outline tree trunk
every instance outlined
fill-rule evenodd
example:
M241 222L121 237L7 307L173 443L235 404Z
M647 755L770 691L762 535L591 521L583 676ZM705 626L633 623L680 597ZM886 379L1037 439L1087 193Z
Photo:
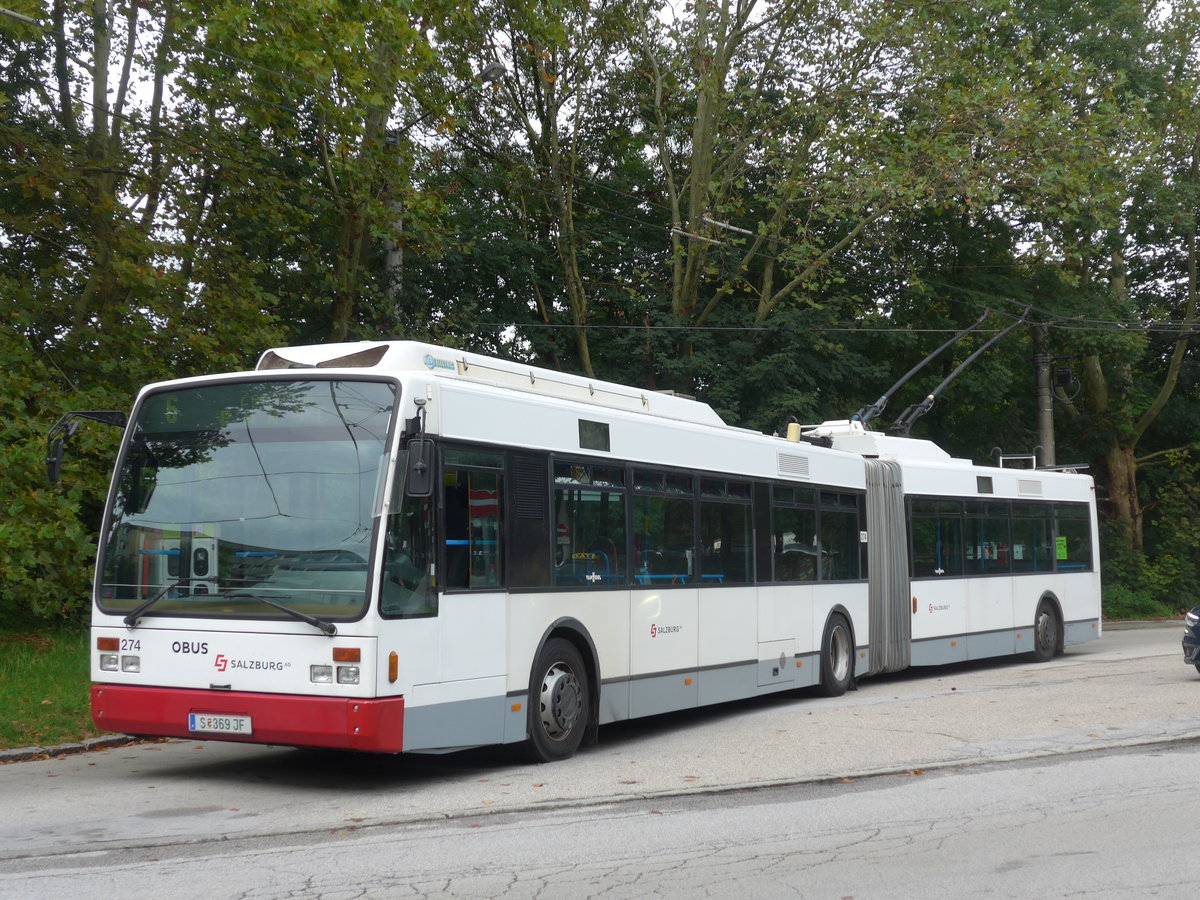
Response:
M340 216L338 254L335 266L335 293L332 306L330 338L333 343L348 341L351 320L358 291L363 237L365 225L360 205L347 197Z
M1117 527L1119 539L1124 546L1139 553L1143 551L1143 510L1138 497L1137 480L1137 461L1133 446L1121 442L1109 448L1105 455L1108 473L1108 498L1111 516Z

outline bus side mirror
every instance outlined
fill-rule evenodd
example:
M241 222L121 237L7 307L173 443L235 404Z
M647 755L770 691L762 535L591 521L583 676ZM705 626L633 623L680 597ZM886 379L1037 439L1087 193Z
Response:
M433 492L434 470L434 443L430 438L417 436L410 439L407 444L407 463L405 483L405 496L417 498L426 498L431 496Z
M60 479L64 444L66 440L74 435L82 420L91 420L122 428L127 424L127 415L121 410L87 410L65 413L53 426L47 436L48 443L46 460L47 472L50 484L57 484Z
M57 484L61 477L61 472L64 443L62 436L51 441L48 447L46 461L48 480L51 485Z

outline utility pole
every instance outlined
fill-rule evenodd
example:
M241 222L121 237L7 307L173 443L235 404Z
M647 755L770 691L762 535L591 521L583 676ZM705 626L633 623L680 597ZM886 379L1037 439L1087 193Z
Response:
M1056 458L1053 413L1053 399L1051 391L1051 368L1053 359L1047 352L1047 325L1038 323L1034 328L1035 346L1036 393L1038 440L1042 448L1042 457L1040 464L1046 466L1056 466Z

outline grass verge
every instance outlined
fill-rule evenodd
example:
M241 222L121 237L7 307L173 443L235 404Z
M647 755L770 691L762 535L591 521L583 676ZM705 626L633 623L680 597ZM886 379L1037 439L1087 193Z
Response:
M89 702L88 631L84 629L66 629L46 633L0 632L0 749L34 746L49 746L76 741L101 734L91 723Z

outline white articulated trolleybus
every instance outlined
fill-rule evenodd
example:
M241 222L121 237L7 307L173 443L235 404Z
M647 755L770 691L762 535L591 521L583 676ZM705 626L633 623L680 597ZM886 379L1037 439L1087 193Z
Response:
M1092 480L1080 474L974 466L925 441L874 432L849 419L771 437L728 426L704 403L423 344L378 342L271 349L252 372L174 380L143 388L129 419L106 508L95 581L91 657L93 717L99 728L127 733L390 752L436 752L522 741L539 761L565 758L604 723L809 686L840 695L856 676L1017 653L1046 657L1101 633L1097 530Z

